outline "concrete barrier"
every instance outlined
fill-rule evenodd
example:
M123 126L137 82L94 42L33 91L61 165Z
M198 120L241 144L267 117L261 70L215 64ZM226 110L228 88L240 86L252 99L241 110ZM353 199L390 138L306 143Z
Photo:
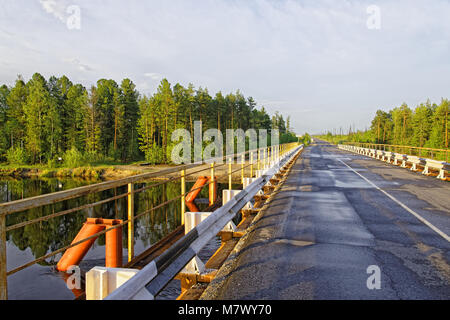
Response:
M384 151L380 150L376 150L375 153L375 158L379 160L381 160L384 156Z
M86 274L86 300L102 300L112 292L123 284L140 271L136 269L116 268L98 267L98 266L89 270ZM151 298L149 294L147 298Z
M388 162L386 163L391 163L392 161L393 156L393 152L384 152L384 154L382 160L383 161Z
M418 156L407 156L407 162L412 164L411 171L418 171L418 170L417 166L419 165L424 167L426 163L426 159L417 157Z
M422 174L426 175L430 175L430 169L434 170L439 171L437 178L442 180L446 180L446 172L450 172L450 163L444 162L446 161L441 161L414 156L386 151L372 149L352 146L346 145L338 145L339 149L348 151L374 158L395 165L399 165L405 169L408 162L412 165L410 170L415 171L420 171L419 166L424 167Z
M394 156L394 160L393 164L395 165L399 165L404 168L406 167L406 163L407 159L408 156L404 154L395 153Z
M445 172L446 172L450 171L450 163L446 163L445 161L439 161L430 159L426 159L425 164L424 170L423 170L422 174L426 175L430 175L429 169L431 168L439 171L439 176L438 174L437 178L442 180L446 180L445 176Z

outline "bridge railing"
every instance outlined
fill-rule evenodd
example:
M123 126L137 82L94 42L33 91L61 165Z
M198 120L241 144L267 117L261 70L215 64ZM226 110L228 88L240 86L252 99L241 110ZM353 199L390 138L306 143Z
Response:
M184 224L185 202L185 196L193 190L186 192L186 178L200 172L208 170L210 164L212 179L203 186L214 183L214 170L228 164L228 172L222 176L227 176L231 190L232 176L240 171L242 182L244 178L244 170L249 167L252 177L254 169L264 169L278 156L285 155L296 147L299 143L289 143L256 149L233 155L232 157L214 158L195 163L176 166L172 168L137 175L112 181L108 181L76 188L0 204L0 301L8 298L8 277L35 264L62 253L68 249L96 238L115 229L127 226L128 236L128 261L134 258L134 221L156 210L180 200L181 212L181 224ZM81 240L62 247L12 269L7 271L7 251L6 244L8 232L34 224L40 223L58 217L90 209L123 198L127 199L126 215L127 219L104 230ZM6 225L6 216L23 213L27 210L56 204L71 199L81 198L91 194L113 189L127 186L127 192L102 200L86 204L65 210L24 221L11 225ZM178 180L180 181L180 194L140 213L134 213L134 200L135 194ZM235 159L241 163L240 169L232 170L231 159ZM145 183L154 182L138 189L133 188L135 183ZM173 175L163 181L155 182L154 179ZM215 162L224 162L219 165Z
M409 154L399 153L390 151L352 145L347 144L343 145L339 144L337 148L356 153L374 158L379 160L406 168L409 165L410 170L415 171L420 171L424 175L430 175L432 171L438 171L437 179L446 180L446 176L450 170L450 162L436 160Z
M440 161L450 162L450 149L442 149L419 147L399 145L379 144L370 143L350 142L346 142L342 145L348 145L382 151L398 153L406 154L414 156L422 157Z
M152 299L199 253L201 249L223 229L236 215L279 170L286 163L299 152L303 149L303 145L289 151L282 156L277 158L273 166L266 170L263 174L221 207L214 212L180 239L170 248L161 255L147 265L135 275L107 296L104 300L129 300Z

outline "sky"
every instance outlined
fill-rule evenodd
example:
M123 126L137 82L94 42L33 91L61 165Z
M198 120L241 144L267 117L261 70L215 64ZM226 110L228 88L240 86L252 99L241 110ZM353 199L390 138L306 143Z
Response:
M27 80L37 71L46 77L67 75L73 82L89 87L102 77L119 81L130 77L141 94L154 94L161 79L166 78L173 84L207 87L212 96L219 91L225 93L234 92L239 89L246 97L251 96L272 115L275 111L291 118L291 127L299 134L306 132L315 134L334 129L348 131L350 126L362 129L368 128L377 109L389 110L405 102L412 108L428 99L439 104L441 98L450 98L450 0L386 0L382 1L318 0L127 0L0 0L0 84L13 85L19 74Z

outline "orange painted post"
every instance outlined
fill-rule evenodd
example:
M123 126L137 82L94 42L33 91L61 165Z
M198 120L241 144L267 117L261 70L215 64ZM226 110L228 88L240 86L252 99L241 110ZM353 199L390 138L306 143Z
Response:
M78 265L97 238L98 237L94 237L94 238L79 244L66 250L64 254L57 264L57 270L63 272L67 271L70 266L74 265ZM91 236L104 230L106 226L100 225L95 223L95 219L88 218L88 220L83 226L75 238L72 243L78 242Z
M6 260L7 262L6 241L6 219L5 215L1 214L0 217L0 300L7 300L7 265Z
M122 259L123 255L122 244L122 227L119 227L106 232L105 237L106 242L105 249L105 267L118 268L122 267ZM112 226L122 223L122 220L117 219L110 222ZM106 226L107 230L112 227Z
M128 261L131 261L134 257L134 187L133 183L129 183L128 188L127 207L128 230Z

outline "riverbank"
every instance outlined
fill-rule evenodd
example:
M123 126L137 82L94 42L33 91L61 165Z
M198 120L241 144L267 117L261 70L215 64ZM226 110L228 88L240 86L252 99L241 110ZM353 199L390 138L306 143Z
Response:
M123 178L143 173L159 171L173 167L172 165L148 165L130 164L128 165L109 165L87 166L75 168L49 168L42 166L25 166L21 167L7 166L0 166L0 177L23 178L75 178L88 179L111 180ZM202 167L198 167L187 170L187 181L195 181L200 176L210 176L210 164L206 164ZM228 165L218 165L215 171L218 182L224 183L228 182ZM241 164L232 164L233 173L232 178L233 183L240 183L241 171ZM179 172L174 172L154 179L156 180L165 179L179 176ZM247 165L244 169L244 175L249 177L250 169Z
M126 167L128 166L89 167L91 166L75 168L55 168L33 167L0 167L0 177L29 178L33 177L40 178L51 178L55 177L62 178L74 178L97 179L116 179L130 176L145 172L157 170L154 168L141 168L133 166Z

